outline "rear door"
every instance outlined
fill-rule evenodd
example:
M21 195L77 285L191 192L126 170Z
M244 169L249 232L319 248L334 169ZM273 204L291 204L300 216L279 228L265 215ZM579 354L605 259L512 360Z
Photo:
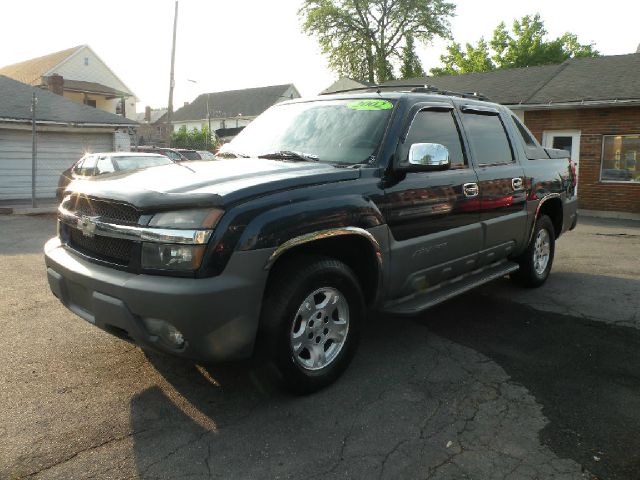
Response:
M485 265L510 254L523 242L527 222L526 199L526 181L523 168L517 161L514 148L508 135L504 119L497 108L483 105L461 105L462 121L470 148L478 179L480 199L480 216L484 233L482 245L478 260L480 265Z
M477 196L465 194L465 185L477 185L476 173L469 163L462 139L461 131L452 104L418 104L409 114L397 153L399 162L407 161L410 146L415 143L437 143L447 147L452 165L449 170L429 172L410 172L385 189L386 218L393 238L391 244L392 264L390 294L396 297L409 295L423 290L474 267L482 239L479 209L473 205L478 203Z

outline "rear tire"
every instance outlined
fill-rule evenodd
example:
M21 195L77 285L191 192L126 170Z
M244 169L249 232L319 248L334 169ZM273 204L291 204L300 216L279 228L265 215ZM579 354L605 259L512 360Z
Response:
M343 372L351 361L357 346L360 328L365 316L364 296L356 276L348 266L332 258L319 256L297 256L278 268L271 276L263 305L261 323L262 340L266 342L268 358L276 368L285 388L293 393L304 394L312 393L334 382Z
M553 224L550 218L546 215L542 215L537 219L534 229L531 241L524 253L516 260L520 264L520 269L509 276L518 285L530 288L537 288L544 284L550 273L553 262L555 250L555 232Z

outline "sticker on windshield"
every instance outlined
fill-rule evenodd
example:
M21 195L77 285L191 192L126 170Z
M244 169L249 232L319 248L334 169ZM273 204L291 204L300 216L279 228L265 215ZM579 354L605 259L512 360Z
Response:
M347 104L347 108L355 110L387 110L393 108L393 104L389 101L383 100L369 99L371 100L362 100L351 102Z

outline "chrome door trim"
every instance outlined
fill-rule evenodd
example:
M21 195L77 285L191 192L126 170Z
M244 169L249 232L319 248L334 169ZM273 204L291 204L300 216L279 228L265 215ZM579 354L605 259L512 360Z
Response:
M519 191L523 189L524 187L524 183L522 178L521 177L517 177L512 179L512 187L514 191Z
M463 193L465 197L470 198L475 197L479 195L479 187L477 183L466 183L464 184L463 185Z

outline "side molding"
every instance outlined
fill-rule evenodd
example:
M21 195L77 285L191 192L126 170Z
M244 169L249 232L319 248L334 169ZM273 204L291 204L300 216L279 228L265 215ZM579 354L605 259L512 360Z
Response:
M561 198L561 195L557 193L550 193L543 197L537 205L534 220L532 223L531 230L528 241L527 245L529 245L532 241L535 229L535 225L539 216L539 213L543 204L547 201L554 198Z
M378 242L372 234L366 230L358 227L342 227L329 229L313 232L292 238L281 245L274 251L264 266L264 270L269 270L280 256L292 248L311 242L333 237L349 235L357 235L366 238L371 244L375 251L379 272L382 272L382 251Z

